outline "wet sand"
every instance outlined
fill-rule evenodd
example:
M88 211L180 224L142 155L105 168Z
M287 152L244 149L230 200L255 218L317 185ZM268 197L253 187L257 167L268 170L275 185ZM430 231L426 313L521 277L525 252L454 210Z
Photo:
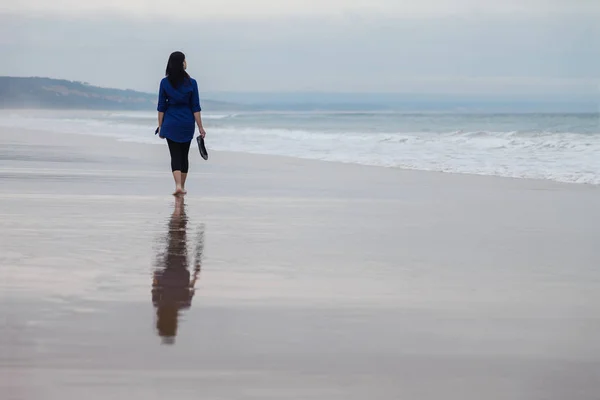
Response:
M592 186L388 169L265 156L210 152L209 162L203 161L193 146L187 196L181 205L173 199L166 146L144 145L76 135L1 130L0 135L0 398L9 400L56 399L359 399L596 400L600 391L600 188Z

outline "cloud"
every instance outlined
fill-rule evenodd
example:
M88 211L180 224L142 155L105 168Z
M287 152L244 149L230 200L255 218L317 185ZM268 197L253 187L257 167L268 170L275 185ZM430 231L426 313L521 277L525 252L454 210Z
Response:
M7 3L3 6L4 12L41 13L49 13L65 15L82 15L94 13L117 13L137 17L150 17L163 16L180 19L200 18L204 19L217 16L234 16L246 18L280 15L315 15L374 14L404 17L416 17L458 15L541 14L581 14L600 13L600 3L596 0L414 0L255 0L222 0L210 2L199 2L195 0L120 0L22 0Z
M187 55L191 72L201 83L204 91L296 91L301 90L454 93L598 93L597 82L600 78L600 27L595 16L473 16L408 19L391 16L348 16L341 18L322 16L289 16L278 18L252 18L222 17L196 21L148 20L123 16L60 16L12 16L0 18L0 52L3 56L0 75L47 76L86 81L100 85L154 91L162 75L168 55L172 50L183 50Z

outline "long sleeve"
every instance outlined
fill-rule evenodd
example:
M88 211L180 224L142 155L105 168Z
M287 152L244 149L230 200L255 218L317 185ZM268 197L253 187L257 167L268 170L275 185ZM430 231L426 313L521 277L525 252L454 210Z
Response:
M162 80L159 89L158 103L157 110L159 112L164 112L166 111L168 107L166 95L165 91L163 87L163 83Z
M200 112L201 110L199 95L199 92L197 83L194 79L193 82L193 90L191 98L191 110L193 113Z

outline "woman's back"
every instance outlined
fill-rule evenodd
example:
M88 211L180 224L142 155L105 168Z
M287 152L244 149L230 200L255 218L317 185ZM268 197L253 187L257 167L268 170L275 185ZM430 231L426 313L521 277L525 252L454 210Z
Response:
M160 85L158 111L164 113L164 121L161 129L162 136L178 142L186 142L192 139L195 129L195 124L194 113L200 111L200 106L197 82L191 78L186 78L179 86L175 87L172 85L168 78L163 78Z
M184 82L177 87L173 87L168 78L164 77L162 80L160 86L160 90L164 90L168 105L191 105L191 102L194 88L195 80L188 78L184 80Z

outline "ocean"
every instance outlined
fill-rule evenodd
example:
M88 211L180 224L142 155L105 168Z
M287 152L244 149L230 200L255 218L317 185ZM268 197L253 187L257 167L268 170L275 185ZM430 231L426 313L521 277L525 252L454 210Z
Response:
M216 150L275 155L394 168L549 180L583 184L600 184L600 114L481 114L370 112L275 112L203 113L209 151ZM44 111L5 111L0 112L0 126L11 128L40 129L59 132L113 137L123 141L164 144L154 133L156 126L156 112Z

